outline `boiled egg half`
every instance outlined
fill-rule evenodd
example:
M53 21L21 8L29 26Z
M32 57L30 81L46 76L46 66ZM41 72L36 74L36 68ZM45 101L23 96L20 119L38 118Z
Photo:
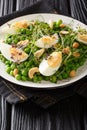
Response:
M78 41L83 43L87 45L87 34L78 34L77 39Z
M0 50L3 56L7 59L14 62L18 62L19 63L24 61L28 58L28 54L27 54L22 50L8 44L6 44L3 42L1 43L0 41Z
M60 51L58 52L54 52L51 54L50 55L47 59L48 60L44 59L43 59L39 66L39 71L42 75L46 76L50 76L54 74L59 68L61 66L62 60L62 52Z
M21 28L27 28L29 25L29 21L27 20L21 20L23 21L18 21L11 24L7 24L6 26L2 28L2 33L4 33L9 34L7 33L12 34L18 33L17 32L17 30Z
M58 41L58 37L57 33L51 36L44 36L37 40L36 42L36 46L40 48L49 48L56 44Z

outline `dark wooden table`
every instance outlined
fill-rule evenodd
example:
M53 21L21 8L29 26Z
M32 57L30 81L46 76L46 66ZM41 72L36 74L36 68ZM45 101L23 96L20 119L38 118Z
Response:
M70 93L72 92L73 94L69 96L69 91L64 98L62 98L55 103L57 104L54 104L46 109L42 108L39 103L39 105L38 105L30 100L30 99L24 102L10 105L7 101L3 94L0 98L0 130L87 130L87 75L86 77L75 83L71 85L66 87L67 89L63 88L66 90L71 90ZM59 90L61 92L59 89L56 89L56 93L57 91L60 96ZM55 94L55 91L52 90L54 94ZM62 93L61 94L62 96ZM6 97L6 94L5 95Z
M87 24L87 0L47 0L45 1L49 3L49 5L50 5L60 13L64 15L68 15L74 17L74 18L79 20L82 21L82 22ZM7 14L12 13L14 11L20 10L34 4L35 3L39 1L43 1L41 0L0 0L0 17Z
M45 110L46 109L41 108L38 106L34 104L29 102L29 101L27 102L15 105L11 105L6 102L3 98L2 96L0 102L1 102L0 115L0 130L87 130L87 100L84 98L76 94L74 96L63 100L57 103L51 107Z

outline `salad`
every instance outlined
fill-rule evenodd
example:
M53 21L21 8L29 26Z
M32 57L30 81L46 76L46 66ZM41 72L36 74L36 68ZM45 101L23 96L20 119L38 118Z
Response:
M57 21L55 21L49 20L48 23L47 23L43 21L35 20L31 21L25 20L15 22L2 29L3 32L7 34L4 40L0 42L0 60L5 64L7 73L12 76L18 80L27 81L37 82L41 82L42 80L49 81L55 83L59 80L71 78L75 77L77 72L78 68L84 64L87 59L87 31L78 27L77 30L73 30L72 26L69 24L65 24L61 19Z

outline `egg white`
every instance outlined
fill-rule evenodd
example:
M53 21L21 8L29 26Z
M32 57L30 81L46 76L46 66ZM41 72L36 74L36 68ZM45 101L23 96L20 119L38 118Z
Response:
M50 76L54 74L58 69L60 66L58 66L54 68L49 66L47 62L47 60L43 59L39 66L39 71L42 75L46 76Z
M11 58L11 55L10 50L12 47L13 46L3 43L0 42L0 50L3 56L7 59L11 61L16 62L15 59ZM28 56L25 52L20 49L16 48L17 50L17 51L21 52L26 56L18 61L18 62L22 62L26 60L28 57Z
M25 22L28 27L29 23L27 20L23 20L21 21L15 22L11 24L7 24L6 26L1 29L2 33L7 34L16 34L18 29L23 28L25 28L23 26L23 22L24 24Z
M83 43L83 44L87 45L87 34L79 34L77 37L77 39L78 41Z
M17 32L15 28L11 26L7 26L9 25L6 26L1 29L1 32L4 34L16 34Z
M40 48L50 48L55 44L58 42L58 36L59 35L55 34L51 36L44 36L37 40L36 42L36 46ZM48 43L47 41L47 43L42 40L46 38L48 41L50 39L51 42Z
M44 59L43 59L39 66L39 71L42 75L46 76L50 76L54 74L59 68L61 66L62 60L62 52L60 51L58 52L52 52L48 58L46 59L48 60Z
M49 19L48 24L51 29L53 29L54 22L52 21L54 20L50 20Z

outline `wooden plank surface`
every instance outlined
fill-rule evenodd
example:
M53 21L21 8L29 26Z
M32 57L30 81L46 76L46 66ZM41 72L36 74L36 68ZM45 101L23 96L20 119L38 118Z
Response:
M87 23L87 0L48 0L49 4L53 6L58 12L64 15L68 15L74 17L74 18L79 20L85 23L86 25ZM21 10L23 8L25 8L33 4L33 3L37 3L36 2L41 0L0 0L0 16L1 16L14 12L12 11Z
M29 6L39 1L43 1L41 0L0 0L0 16L1 16L14 12L12 11L20 10ZM50 5L54 7L57 11L61 11L60 12L68 15L67 0L64 0L64 3L63 0L57 0L59 1L55 0L47 0Z
M87 25L87 0L70 0L70 4L71 16L81 21Z
M3 99L2 101L2 105L4 104L3 108L3 112L4 116L3 117L2 124L3 124L0 130L87 130L87 100L81 97L81 96L76 95L71 98L66 99L68 100L63 100L57 103L57 104L50 108L45 110L32 103L27 102L15 105L12 105L12 113L10 107L8 107L8 103L7 105ZM11 116L10 114L11 112Z
M7 103L5 99L4 99L2 95L0 98L0 130L10 130L11 124L11 105Z

